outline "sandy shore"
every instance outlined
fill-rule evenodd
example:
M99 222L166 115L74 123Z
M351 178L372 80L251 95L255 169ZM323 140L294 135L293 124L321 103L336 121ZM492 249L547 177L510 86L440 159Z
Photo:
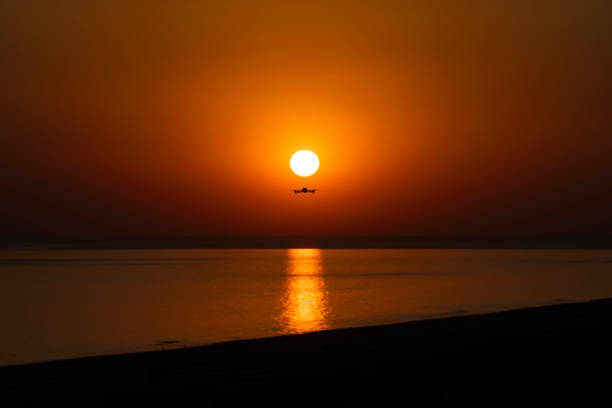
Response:
M482 315L439 319L383 326L336 330L302 335L232 342L194 348L112 356L96 357L0 368L0 405L39 404L109 405L121 400L140 404L161 403L187 405L210 402L214 405L262 400L268 405L309 405L322 402L358 405L389 405L399 398L402 404L460 400L498 405L507 402L574 402L582 404L607 397L612 358L612 298L590 302L558 305Z

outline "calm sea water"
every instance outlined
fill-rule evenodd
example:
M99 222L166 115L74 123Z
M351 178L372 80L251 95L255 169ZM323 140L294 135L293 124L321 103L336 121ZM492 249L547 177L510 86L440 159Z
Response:
M12 364L83 356L189 346L229 340L269 336L501 310L571 301L578 301L612 296L612 250L339 250L291 249L287 250L97 250L93 251L21 250L0 251L0 365Z

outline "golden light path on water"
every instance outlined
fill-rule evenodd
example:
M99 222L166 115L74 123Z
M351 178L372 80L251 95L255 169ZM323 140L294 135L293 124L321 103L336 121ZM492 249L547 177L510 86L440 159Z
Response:
M329 325L327 320L328 314L327 294L323 274L323 267L321 251L317 249L290 249L288 253L287 276L283 301L283 311L279 319L284 333L300 333L328 329Z

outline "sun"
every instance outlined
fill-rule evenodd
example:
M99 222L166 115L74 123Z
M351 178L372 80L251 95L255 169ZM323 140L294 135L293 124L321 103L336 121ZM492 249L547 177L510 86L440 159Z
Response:
M318 171L319 165L319 160L316 154L311 151L307 150L300 150L293 154L290 161L290 166L293 172L297 175L303 177L307 177L312 175Z

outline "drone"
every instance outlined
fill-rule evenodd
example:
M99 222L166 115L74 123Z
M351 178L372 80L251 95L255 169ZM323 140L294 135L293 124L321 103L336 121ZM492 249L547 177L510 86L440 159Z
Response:
M309 189L305 187L300 189L296 189L290 190L294 192L294 194L305 193L311 193L313 194L318 190L314 189Z

